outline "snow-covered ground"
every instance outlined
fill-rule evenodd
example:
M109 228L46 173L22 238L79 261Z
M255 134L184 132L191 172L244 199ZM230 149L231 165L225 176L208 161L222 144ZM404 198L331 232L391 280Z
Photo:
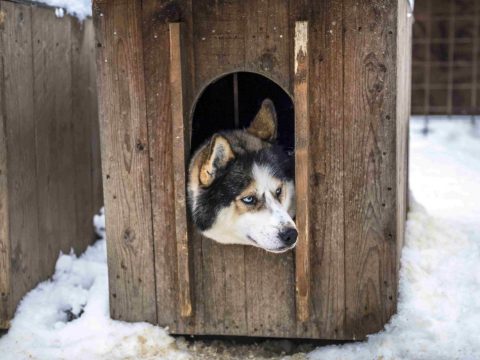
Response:
M398 314L393 317L383 332L370 336L366 342L345 345L320 348L309 355L311 359L426 359L437 360L463 359L467 360L480 359L480 132L465 118L452 120L435 118L430 120L428 136L423 135L423 118L414 118L411 123L410 140L410 186L414 198L408 218L406 240L402 255Z
M282 359L387 359L480 359L480 131L475 131L468 121L431 121L428 137L422 134L423 121L414 118L411 124L411 151L410 156L411 188L416 201L412 201L407 228L406 244L403 251L398 312L382 332L371 336L364 342L318 348L309 354L279 355ZM201 343L187 345L184 341L175 341L161 328L144 323L130 324L112 320L108 317L108 294L105 240L100 240L80 257L70 254L60 256L52 280L41 284L25 297L18 308L10 330L0 341L0 359L16 359L73 359L77 360L114 359L220 359L265 358L271 356L264 346L225 346L219 342L209 345ZM96 229L103 235L103 216L95 216ZM290 347L289 343L270 342L268 346L284 347L288 353Z

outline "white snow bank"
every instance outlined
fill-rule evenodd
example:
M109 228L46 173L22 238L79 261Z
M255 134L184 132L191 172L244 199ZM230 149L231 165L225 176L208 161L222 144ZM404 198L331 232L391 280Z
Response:
M400 296L397 313L386 326L385 330L369 337L366 342L320 348L310 354L309 359L353 359L357 360L368 359L429 359L433 360L452 359L480 359L480 250L478 241L469 238L464 234L446 226L440 221L429 216L422 207L414 203L410 213L407 228L406 246L403 250L400 279Z
M56 8L55 13L57 17L63 17L64 14L63 9L67 13L78 18L79 20L83 21L87 17L92 15L92 0L33 0L31 1L42 3L50 6Z
M169 336L164 329L145 323L136 323L132 324L111 320L109 316L108 285L106 258L106 241L102 239L92 246L78 258L72 253L68 255L61 254L57 262L55 273L51 281L43 282L25 296L18 308L7 335L0 339L0 359L5 360L36 359L41 360L70 359L82 360L111 359L187 359L189 355L177 349L174 339ZM95 217L95 224L99 235L104 235L104 214Z
M426 207L427 211L412 201L407 225L406 244L402 254L398 312L381 333L370 336L366 342L320 348L310 354L309 359L356 359L436 359L480 359L480 137L469 121L455 120L437 120L430 123L431 132L426 137L421 131L423 124L419 118L411 121L410 156L410 185L415 198Z
M417 201L425 207L428 213L453 226L459 227L472 234L480 232L480 118L476 128L471 125L469 118L462 117L452 120L445 118L434 118L430 120L429 125L430 130L427 136L423 135L424 121L420 118L415 118L411 121L410 142L410 183L411 189Z

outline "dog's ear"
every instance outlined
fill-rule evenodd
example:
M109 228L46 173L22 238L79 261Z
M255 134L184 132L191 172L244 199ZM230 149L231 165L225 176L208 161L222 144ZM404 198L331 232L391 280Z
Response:
M223 135L215 134L210 141L210 142L206 149L207 152L200 169L200 184L206 187L210 186L216 177L218 170L223 168L235 157L229 142Z
M274 105L272 101L268 98L263 101L260 109L253 120L249 127L247 128L247 132L263 140L272 141L276 139L277 133L277 117Z

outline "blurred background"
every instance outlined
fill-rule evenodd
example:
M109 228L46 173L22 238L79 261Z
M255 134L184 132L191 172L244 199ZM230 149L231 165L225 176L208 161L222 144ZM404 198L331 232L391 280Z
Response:
M480 110L480 1L472 0L416 0L414 8L413 41L412 56L412 116L424 116L426 121L433 115L454 116L469 116L473 123Z

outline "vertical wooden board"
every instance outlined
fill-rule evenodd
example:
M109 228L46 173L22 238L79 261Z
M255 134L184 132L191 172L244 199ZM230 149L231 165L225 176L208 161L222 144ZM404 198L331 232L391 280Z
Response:
M92 142L96 137L94 123L93 119L98 119L98 115L95 96L96 92L95 77L92 77L91 64L95 62L94 56L94 45L93 28L91 20L80 23L76 18L69 18L71 29L71 54L72 110L73 156L71 160L74 165L74 189L76 224L76 230L74 248L77 253L82 252L94 239L92 220L93 215L99 210L94 203L94 171L93 167L101 164L93 163L94 156Z
M304 337L339 339L344 339L345 304L344 285L344 234L343 223L344 219L343 194L343 3L332 0L324 0L313 6L305 5L306 9L301 9L297 3L291 5L295 10L297 19L308 19L310 23L311 51L310 62L310 152L311 162L310 179L311 209L310 234L312 242L311 254L311 298L309 322L297 325L297 337Z
M245 70L255 72L264 75L273 80L284 89L293 94L291 83L291 77L292 71L289 66L289 61L292 55L289 46L289 40L293 35L294 29L290 28L289 19L289 1L266 1L250 0L245 2L245 26L244 30L245 42Z
M170 55L169 50L169 37L168 22L177 20L178 11L172 11L171 3L167 1L160 1L146 0L142 6L144 59L146 110L146 116L149 130L150 176L151 186L154 246L155 252L156 298L158 313L158 323L163 326L169 326L170 330L174 332L178 331L177 318L177 295L175 221L173 188L172 133L170 105L169 72Z
M11 61L7 53L7 46L10 40L7 36L11 34L7 27L13 27L13 22L5 22L8 9L8 3L6 9L2 1L0 1L0 100L0 270L0 328L8 328L8 322L11 318L9 303L9 295L11 290L10 245L9 220L8 187L7 177L8 173L7 152L7 145L6 122L7 118L6 113L5 73L6 63Z
M292 258L292 253L280 254L276 254L268 253L263 250L251 247L245 249L245 277L246 284L248 335L253 336L276 337L291 337L295 332L295 285Z
M305 322L309 317L310 310L311 266L310 203L310 171L311 167L309 101L309 67L310 63L309 42L309 21L296 21L295 26L294 53L294 91L295 113L295 183L296 207L296 223L298 230L298 238L295 253L296 310L297 322Z
M344 48L344 122L345 260L346 332L353 339L360 339L371 333L379 331L395 310L397 287L396 258L396 140L396 64L396 41L397 27L396 18L397 2L393 0L374 2L363 0L344 0L345 27Z
M92 208L95 213L104 205L103 194L102 171L100 143L99 115L97 89L97 76L95 30L92 19L86 19L80 28L83 34L81 52L79 55L86 59L81 62L82 68L85 67L85 75L88 79L87 86L87 91L82 92L87 99L89 109L88 113L89 117L85 120L89 122L90 130L89 132L90 136L89 142L91 150L91 175L92 191Z
M194 15L193 28L195 75L196 92L200 91L211 81L219 76L229 72L245 70L246 62L245 63L246 52L245 48L246 38L246 28L247 16L246 9L247 3L240 1L219 2L215 0L206 0L204 1L192 1L193 6L192 13Z
M411 80L411 54L412 18L409 8L408 0L398 0L397 37L397 48L396 59L397 65L396 84L397 88L396 92L397 96L396 111L397 122L396 133L396 160L397 190L396 198L397 204L396 214L397 224L397 242L396 271L399 272L401 251L404 243L408 196L408 171L407 167L408 147L408 126L410 114L410 100L411 96L410 92Z
M202 280L203 284L202 288L203 294L197 296L204 305L199 309L204 311L201 315L202 323L201 332L205 334L225 334L225 313L228 306L226 302L226 266L224 258L224 251L228 252L236 249L244 251L238 247L225 249L225 245L219 244L196 233L201 240L202 245L201 248L201 264L195 264L195 267L202 266ZM239 271L241 263L237 263L227 264L234 267ZM238 291L245 291L242 285ZM200 329L199 323L196 329Z
M259 249L248 247L245 250L245 272L248 334L252 336L291 336L295 331L295 289L293 252L281 254L271 254ZM245 22L245 69L265 75L275 81L286 90L292 89L290 82L293 69L289 70L290 58L293 54L293 49L288 48L293 31L288 22L288 14L289 6L288 2L267 2L252 0L245 3L245 12L246 18L241 20Z
M4 121L7 139L7 161L9 165L8 176L9 217L11 278L15 285L11 287L8 315L12 316L18 302L33 285L47 276L42 266L40 239L38 233L36 168L35 161L35 133L33 96L32 41L32 25L31 10L29 6L7 2L2 2L2 9L6 14L2 35L2 40L5 52L2 52L4 77Z
M182 23L169 23L170 53L170 107L172 123L172 142L175 207L175 226L178 289L180 313L183 318L192 316L193 310L192 299L193 301L192 286L193 276L191 262L192 254L189 239L189 229L187 221L187 198L186 194L187 184L186 172L189 155L189 129L188 112L189 103L186 96L188 86L186 73L187 69L186 58L186 50L184 44L184 33Z
M68 252L76 240L76 218L74 176L74 159L72 111L71 52L70 21L68 17L58 19L50 8L32 8L33 74L35 129L36 162L39 230L39 237L42 244L39 249L40 268L45 275L53 272L56 259L59 251Z
M220 245L194 231L192 237L194 247L195 291L199 299L208 299L208 301L197 301L195 312L195 329L196 333L218 334L247 335L247 324L246 285L244 255L244 246L228 246ZM192 99L197 97L206 85L215 78L228 72L244 69L244 29L245 25L244 4L240 2L226 3L219 4L212 1L192 2L190 11L186 2L185 6L196 18L190 26L186 17L188 29L193 40L193 53L190 60L194 65L195 71L192 75L193 87Z
M119 2L109 1L96 1L94 5L94 19L96 27L98 45L97 50L98 86L100 102L100 120L106 220L111 314L113 318L131 321L145 321L156 322L154 256L151 203L148 140L148 130L146 116L141 20L141 3L134 1Z

